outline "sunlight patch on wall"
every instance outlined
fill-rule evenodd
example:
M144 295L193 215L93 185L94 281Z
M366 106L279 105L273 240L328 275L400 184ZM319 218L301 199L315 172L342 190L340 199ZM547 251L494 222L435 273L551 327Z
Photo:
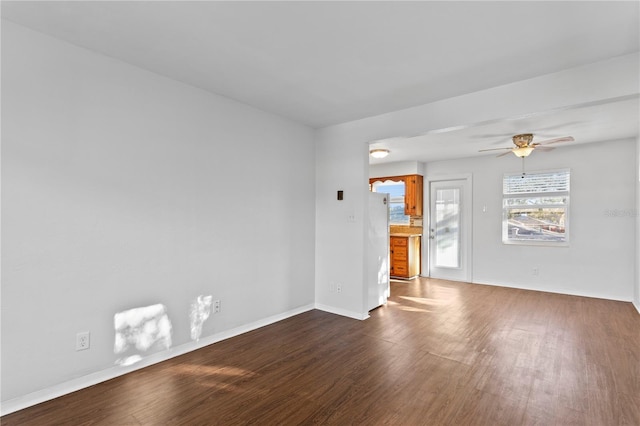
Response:
M145 307L135 308L114 314L115 341L113 353L121 355L115 364L125 366L134 364L142 359L142 354L152 349L170 349L172 342L171 336L172 326L163 304L158 304Z
M201 335L203 323L208 319L211 313L212 301L213 299L211 295L206 296L200 295L190 304L190 312L189 314L190 320L191 340L198 341Z

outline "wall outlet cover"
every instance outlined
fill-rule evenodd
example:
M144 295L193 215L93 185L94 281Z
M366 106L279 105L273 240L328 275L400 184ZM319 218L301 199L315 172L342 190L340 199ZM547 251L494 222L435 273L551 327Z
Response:
M86 350L90 348L90 332L86 331L88 332L81 332L77 333L76 338L76 351Z

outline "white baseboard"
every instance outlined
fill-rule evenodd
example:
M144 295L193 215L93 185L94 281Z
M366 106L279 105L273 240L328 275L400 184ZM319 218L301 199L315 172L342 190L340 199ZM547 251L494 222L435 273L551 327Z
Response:
M640 303L636 303L634 300L633 304L636 309L640 315Z
M161 352L156 353L144 358L139 362L131 366L115 366L55 385L32 393L1 402L0 415L5 415L82 389L167 360L221 341L277 322L314 309L314 303L303 306L244 325L205 337L196 342L189 342Z
M327 312L343 316L359 320L366 320L369 316L368 312L364 313L359 313L343 309L321 304L315 303L315 309L321 310Z
M582 292L570 290L560 289L538 288L530 286L524 286L501 283L490 283L478 281L472 281L472 284L476 284L509 288L527 290L550 293L584 297L601 299L628 302L632 301L628 299L623 299L609 295L598 294L586 292Z

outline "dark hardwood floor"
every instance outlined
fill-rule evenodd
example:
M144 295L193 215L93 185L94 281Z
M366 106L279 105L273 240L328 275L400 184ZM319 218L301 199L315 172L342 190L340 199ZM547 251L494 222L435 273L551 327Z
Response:
M307 424L358 425L640 425L640 316L630 303L418 278L409 282L392 282L392 296L388 305L373 311L367 321L357 321L319 311L312 311L51 401L2 417L2 425L285 425Z

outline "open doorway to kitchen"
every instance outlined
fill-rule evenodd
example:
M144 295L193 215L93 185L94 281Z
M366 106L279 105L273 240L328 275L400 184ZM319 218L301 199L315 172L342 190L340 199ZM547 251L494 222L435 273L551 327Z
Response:
M407 174L409 175L378 176L370 178L370 187L372 192L389 194L390 203L390 225L389 229L390 243L390 277L398 279L411 279L421 275L421 240L423 231L422 227L423 195L423 176L418 174Z

